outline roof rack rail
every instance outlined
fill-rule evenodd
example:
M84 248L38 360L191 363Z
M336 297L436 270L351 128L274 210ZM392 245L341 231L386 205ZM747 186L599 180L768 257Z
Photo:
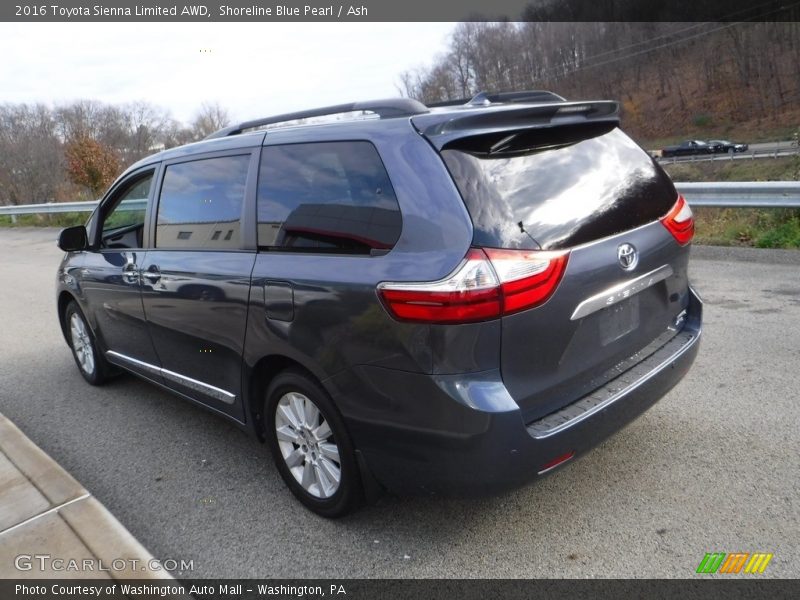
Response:
M567 101L563 97L550 91L544 90L527 90L523 91L493 93L481 92L470 98L465 98L432 103L426 105L430 108L445 107L462 105L477 106L487 105L492 103L527 102L560 102Z
M428 112L428 108L419 101L408 98L394 98L381 100L356 102L278 115L247 121L221 129L211 134L204 139L208 140L241 134L245 130L258 128L268 125L292 121L307 118L319 117L358 111L368 111L376 114L381 118L390 118L416 115Z

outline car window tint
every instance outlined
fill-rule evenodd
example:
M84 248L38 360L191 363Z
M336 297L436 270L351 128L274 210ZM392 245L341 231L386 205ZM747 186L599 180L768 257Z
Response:
M474 225L473 241L476 245L489 247L550 250L568 248L620 233L659 219L671 209L676 199L675 187L663 171L642 149L620 130L608 124L581 124L576 126L527 130L508 138L508 133L481 135L456 141L444 149L441 154L464 200Z
M159 201L156 232L156 247L163 249L234 249L240 247L240 220L250 156L227 156L171 165L166 168ZM222 236L216 233L223 230L229 231L230 235Z
M398 203L387 173L374 146L370 142L352 141L298 144L264 147L262 154L258 191L258 242L261 247L298 251L368 254L373 251L385 251L392 248L399 237L402 225Z
M152 172L133 183L118 199L113 209L104 217L101 234L105 237L117 229L144 224L146 207L150 189L153 179Z

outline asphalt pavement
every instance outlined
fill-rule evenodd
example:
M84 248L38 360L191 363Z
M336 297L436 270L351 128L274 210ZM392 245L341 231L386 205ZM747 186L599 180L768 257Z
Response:
M55 246L55 229L0 229L0 315L0 411L79 480L157 559L193 561L193 569L173 573L179 577L691 577L706 552L769 552L775 555L762 577L800 577L800 340L800 252L694 248L691 270L693 282L705 300L705 328L700 355L688 376L651 411L588 455L537 484L499 497L478 500L388 497L344 520L330 521L312 515L290 496L274 467L265 447L223 420L128 375L98 389L84 383L57 326L54 295L55 269L61 254Z

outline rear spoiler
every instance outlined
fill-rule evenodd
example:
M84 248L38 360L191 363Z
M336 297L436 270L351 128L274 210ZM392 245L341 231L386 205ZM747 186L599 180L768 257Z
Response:
M604 122L619 123L619 103L612 101L590 101L588 102L562 102L524 106L516 105L491 106L475 108L466 108L462 111L434 112L413 116L411 120L414 126L440 150L451 141L467 136L552 127L561 125Z

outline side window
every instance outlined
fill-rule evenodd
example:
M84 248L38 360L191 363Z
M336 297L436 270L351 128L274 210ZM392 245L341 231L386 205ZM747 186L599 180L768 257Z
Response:
M147 201L155 172L149 172L133 181L116 199L112 204L111 212L106 212L101 225L101 247L110 249L117 248L140 248L143 244L143 234Z
M211 250L236 249L240 247L241 237L241 216L250 155L240 155L205 159L171 165L166 168L163 180L158 207L155 247L162 249L194 249Z
M260 247L294 251L368 254L374 250L385 251L392 248L400 236L402 221L396 197L383 164L374 146L367 141L310 143L263 147L258 188L258 243Z

